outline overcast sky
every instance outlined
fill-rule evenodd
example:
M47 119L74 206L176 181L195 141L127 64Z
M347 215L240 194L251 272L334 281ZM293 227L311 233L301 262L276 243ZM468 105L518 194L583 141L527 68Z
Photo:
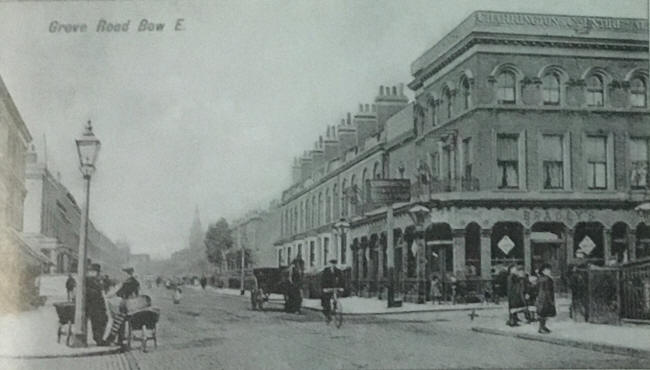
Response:
M205 1L61 2L0 2L0 73L31 132L42 159L45 136L50 170L61 173L63 180L78 200L83 199L74 141L86 120L92 119L102 147L92 189L91 218L112 240L123 238L131 242L133 251L163 257L186 246L195 205L199 206L204 226L223 216L230 220L255 207L266 207L290 182L291 158L310 148L328 124L336 124L347 111L354 111L359 102L371 102L381 85L410 81L409 64L474 10L483 9L586 15L646 17L646 0L622 0L450 1L446 0L402 1ZM49 33L50 22L85 23L89 29L86 33ZM129 33L95 33L100 18L112 22L130 22ZM167 24L161 33L139 33L135 31L142 18ZM184 31L173 31L177 18L184 18Z

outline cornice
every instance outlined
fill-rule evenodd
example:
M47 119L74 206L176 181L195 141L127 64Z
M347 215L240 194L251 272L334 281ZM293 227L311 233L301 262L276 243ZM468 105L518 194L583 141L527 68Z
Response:
M620 40L600 39L578 39L567 37L563 38L557 37L542 39L536 39L527 37L523 35L517 37L510 34L498 34L482 35L474 33L468 36L465 40L460 41L455 50L451 51L434 61L426 68L415 73L414 78L407 86L412 90L416 90L423 86L423 82L435 74L471 48L476 45L510 45L555 48L582 49L608 50L623 51L648 51L648 44L645 42L636 42L632 40L625 42Z

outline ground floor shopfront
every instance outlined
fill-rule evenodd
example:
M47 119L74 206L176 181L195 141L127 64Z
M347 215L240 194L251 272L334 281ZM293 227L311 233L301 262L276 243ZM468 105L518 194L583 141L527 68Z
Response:
M396 288L408 300L421 301L429 298L427 281L435 274L442 281L456 281L489 282L501 271L511 264L521 264L529 274L543 263L549 263L561 289L566 289L566 277L570 264L578 262L577 258L596 265L615 264L650 255L650 229L628 203L609 208L584 205L492 207L488 205L439 205L429 207L430 213L422 225L415 225L408 211L412 204L396 209L393 221L393 252L388 251L386 218L379 213L352 223L347 238L350 246L353 288L359 296L385 296L388 285L389 259L393 259Z

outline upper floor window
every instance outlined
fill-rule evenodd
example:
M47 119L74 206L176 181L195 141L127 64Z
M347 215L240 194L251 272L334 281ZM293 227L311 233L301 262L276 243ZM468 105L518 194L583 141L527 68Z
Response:
M498 183L499 188L519 188L519 140L518 135L499 135L497 138L497 156L498 176L500 176L500 180Z
M436 100L430 97L429 102L429 109L431 121L432 126L436 126L438 123L437 111L437 107Z
M497 99L500 104L516 104L516 92L515 77L514 73L508 71L504 71L499 74L497 78Z
M544 105L559 105L560 101L560 79L555 73L551 73L544 76L542 80L543 90L543 99Z
M310 241L309 246L309 263L310 267L316 266L315 265L315 260L316 256L315 251L315 245L313 241Z
M473 165L472 143L471 138L467 138L463 140L463 159L464 171L463 175L465 179L472 179L472 163Z
M586 80L587 94L587 105L594 107L600 107L604 106L604 85L603 80L600 76L596 75L592 75Z
M643 79L637 77L632 80L630 84L630 91L631 105L634 107L646 107L647 103L647 90L645 82Z
M585 151L587 162L587 184L589 189L606 189L608 181L607 176L607 136L588 136L586 140Z
M437 151L430 154L430 161L431 177L435 179L439 179L439 170L440 166L439 162L440 162L439 158L439 154Z
M283 251L280 247L280 249L278 249L278 266L281 267L283 263Z
M451 90L447 88L447 89L444 90L444 97L446 106L447 118L449 119L452 117L453 113L453 103L454 105L453 99L453 95Z
M648 166L648 138L633 138L630 140L630 144L631 174L631 184L632 188L647 188Z
M562 189L564 186L564 170L563 135L542 135L541 155L543 168L543 185L544 189Z
M464 77L463 78L460 85L463 102L463 108L465 109L469 109L471 105L471 96L470 83L468 78Z

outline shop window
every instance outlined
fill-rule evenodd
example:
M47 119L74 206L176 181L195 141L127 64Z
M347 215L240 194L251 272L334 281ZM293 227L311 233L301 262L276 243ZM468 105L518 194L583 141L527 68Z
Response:
M542 144L540 148L543 166L543 171L544 189L562 189L564 186L564 166L563 139L562 135L543 135Z
M632 188L647 188L648 166L648 138L632 138L630 141L631 173L631 177L630 179Z
M634 107L646 107L647 103L647 90L646 85L644 80L640 78L634 78L630 84L630 91L631 105Z
M519 158L518 135L499 135L497 138L497 155L498 177L500 175L499 188L519 188Z
M607 137L603 136L587 136L585 148L587 161L587 181L589 189L606 189L608 181L607 176Z
M500 104L516 104L516 96L515 75L511 71L506 71L499 74L497 78L497 99Z
M561 87L559 78L555 73L551 73L544 76L542 80L543 90L543 99L544 105L559 105L560 101L560 89Z
M600 76L596 75L591 75L587 80L587 105L593 107L600 107L604 106L604 85L603 80Z

